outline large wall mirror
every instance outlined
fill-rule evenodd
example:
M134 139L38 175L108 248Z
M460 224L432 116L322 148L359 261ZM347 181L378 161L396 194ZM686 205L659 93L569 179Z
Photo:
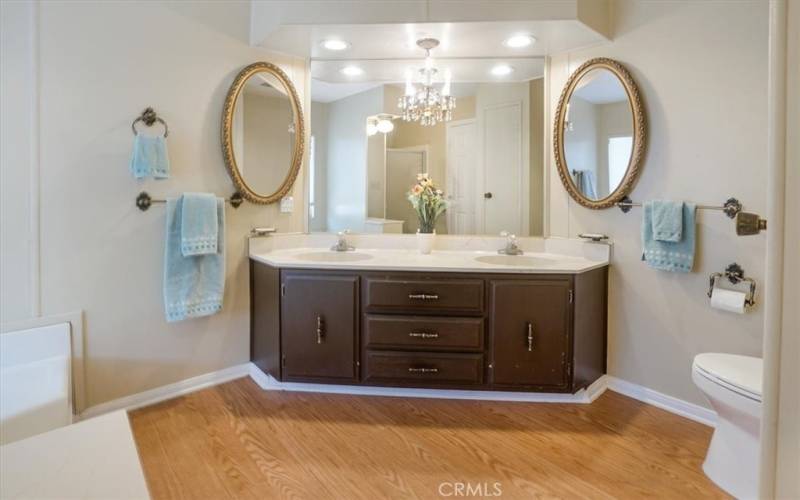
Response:
M311 232L332 232L347 229L357 232L384 233L416 233L419 222L406 196L420 173L427 173L444 193L449 208L437 223L436 234L494 234L507 230L521 236L542 235L544 215L544 58L516 58L510 61L488 58L437 58L435 49L432 57L403 60L342 61L312 60L309 167L308 226ZM403 110L403 103L420 96L436 94L441 106Z
M304 148L304 120L298 95L290 79L281 69L271 63L259 62L245 67L236 77L227 94L223 114L222 132L223 152L227 169L236 187L248 201L259 204L266 204L278 201L290 191L301 167Z
M631 191L640 173L643 159L646 134L646 122L637 87L627 70L619 63L610 59L598 58L586 62L571 75L562 92L558 105L554 127L554 154L560 178L571 197L584 206L595 209L607 208L617 203Z

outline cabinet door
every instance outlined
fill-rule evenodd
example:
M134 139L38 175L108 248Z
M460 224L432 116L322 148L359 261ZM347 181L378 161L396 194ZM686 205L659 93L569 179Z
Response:
M569 280L497 280L490 283L490 301L491 305L490 324L493 351L492 378L494 384L500 385L558 387L562 388L568 385L566 365L569 344L570 284Z
M355 366L358 280L357 276L315 275L288 272L283 274L281 305L281 331L283 362L283 380L313 380L318 379L355 380L357 375Z

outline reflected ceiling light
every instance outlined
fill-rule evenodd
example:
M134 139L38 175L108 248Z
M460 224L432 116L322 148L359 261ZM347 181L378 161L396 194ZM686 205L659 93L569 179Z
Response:
M491 69L491 74L497 76L506 76L510 74L514 71L514 68L508 65L504 64L500 64L495 66Z
M369 119L367 123L366 130L366 132L368 136L372 136L378 133L377 122L373 119Z
M443 121L448 121L452 119L452 112L455 107L456 99L451 94L451 80L452 76L449 70L444 71L444 81L440 89L436 87L435 81L438 71L431 56L431 50L439 46L439 41L431 38L425 38L417 41L417 45L426 52L424 67L417 70L419 83L415 85L412 80L412 72L407 72L404 96L398 98L398 106L402 111L402 118L406 121L417 121L424 126L430 126Z
M510 48L523 48L533 44L537 41L533 36L525 34L517 34L508 38L504 41L504 45Z
M341 69L341 73L347 76L359 76L364 74L364 70L361 68L357 66L350 65L345 67Z
M383 118L378 121L376 127L377 131L385 134L391 132L394 128L393 122L388 119Z
M334 51L340 51L348 49L351 45L349 43L343 40L337 39L330 39L322 41L321 45L324 49Z

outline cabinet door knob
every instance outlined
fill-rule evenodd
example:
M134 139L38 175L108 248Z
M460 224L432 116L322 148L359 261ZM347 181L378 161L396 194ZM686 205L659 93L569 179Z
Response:
M316 332L317 344L322 344L324 339L324 323L322 317L318 315L317 318L317 325Z
M533 327L531 322L527 322L527 350L528 352L532 352L533 348Z
M494 195L490 192L485 192L484 194L484 198L487 199L491 199L493 196Z

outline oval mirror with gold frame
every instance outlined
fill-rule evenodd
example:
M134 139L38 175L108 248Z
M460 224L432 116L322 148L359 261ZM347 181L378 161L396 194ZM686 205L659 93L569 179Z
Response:
M242 69L234 80L226 96L222 117L222 145L225 164L235 186L245 199L255 204L270 204L278 201L289 193L299 173L303 161L305 129L302 107L294 85L287 75L276 65L266 62L256 62Z
M569 78L559 98L554 125L554 155L560 178L570 196L580 204L591 209L601 209L613 206L630 193L639 177L644 157L646 134L646 120L638 88L629 73L619 62L606 58L594 58L581 65Z

